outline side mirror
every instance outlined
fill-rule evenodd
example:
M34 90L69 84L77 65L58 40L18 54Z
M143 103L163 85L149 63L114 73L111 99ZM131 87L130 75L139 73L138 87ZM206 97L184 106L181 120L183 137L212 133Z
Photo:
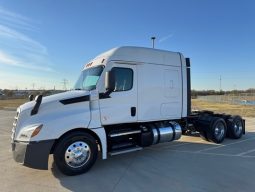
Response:
M34 95L29 95L29 101L33 101L34 97Z
M105 84L106 92L108 92L108 94L114 91L115 87L115 75L113 71L107 71L105 75Z

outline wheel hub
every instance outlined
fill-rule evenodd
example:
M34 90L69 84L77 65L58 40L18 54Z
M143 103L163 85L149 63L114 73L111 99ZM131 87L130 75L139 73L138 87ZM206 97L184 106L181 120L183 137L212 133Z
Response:
M218 123L216 126L215 131L215 136L219 139L223 137L225 129L224 131L224 125L222 123Z
M241 121L240 123L239 121L234 124L234 129L237 135L239 135L242 130L242 126Z
M88 160L90 156L91 152L89 145L83 141L78 141L73 143L66 149L65 156L65 161L67 165L73 168L78 168L82 166L87 163Z

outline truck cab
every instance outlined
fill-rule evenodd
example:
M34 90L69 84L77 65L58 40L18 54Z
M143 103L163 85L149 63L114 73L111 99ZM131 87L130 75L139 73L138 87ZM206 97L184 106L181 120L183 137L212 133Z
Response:
M190 112L190 79L189 60L185 59L181 53L138 47L120 47L108 51L98 56L85 65L75 85L74 90L46 97L38 96L33 100L19 107L14 121L12 135L12 146L13 156L16 161L26 166L39 169L48 169L48 155L53 154L54 160L58 168L66 175L74 175L83 173L89 170L95 162L99 153L104 160L110 155L116 155L128 152L140 150L151 145L176 140L180 138L183 131L187 129ZM194 121L194 114L191 122L195 125L198 121ZM223 123L224 136L226 129Z

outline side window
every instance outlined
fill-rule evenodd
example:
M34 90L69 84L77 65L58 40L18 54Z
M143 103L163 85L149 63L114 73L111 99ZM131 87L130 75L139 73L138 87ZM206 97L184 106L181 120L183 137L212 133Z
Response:
M133 85L133 70L129 68L123 68L116 67L112 68L112 70L115 74L115 92L122 91L127 91L132 89Z

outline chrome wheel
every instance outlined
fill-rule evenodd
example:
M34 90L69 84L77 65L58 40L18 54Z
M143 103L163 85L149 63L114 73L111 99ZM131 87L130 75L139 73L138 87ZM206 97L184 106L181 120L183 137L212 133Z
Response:
M236 121L234 125L234 130L236 134L236 135L240 135L243 129L242 122L240 121Z
M234 139L238 139L242 137L242 136L245 132L245 124L243 119L239 116L232 116L227 119L227 136L230 138Z
M226 135L227 127L225 120L219 117L212 117L211 121L210 122L210 128L208 132L207 131L208 140L215 143L220 143L224 140Z
M91 153L91 151L89 145L83 141L77 141L73 143L66 149L65 154L65 161L67 165L73 168L77 168L81 167L85 164L86 164L90 157Z
M216 138L219 140L224 136L225 132L225 127L223 123L222 122L218 122L215 128L215 129L214 133Z

